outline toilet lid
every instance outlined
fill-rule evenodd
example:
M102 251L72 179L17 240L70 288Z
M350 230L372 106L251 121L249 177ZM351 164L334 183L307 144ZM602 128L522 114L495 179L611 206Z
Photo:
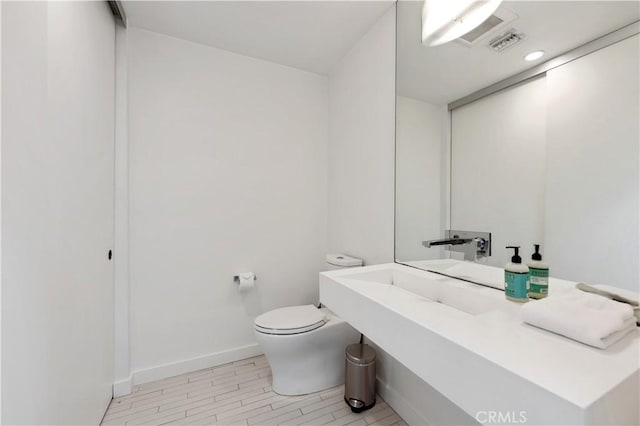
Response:
M324 313L313 305L304 305L302 306L295 306L276 309L265 313L259 316L255 320L255 326L257 331L268 334L286 335L302 333L310 331L320 327L325 324L326 320Z

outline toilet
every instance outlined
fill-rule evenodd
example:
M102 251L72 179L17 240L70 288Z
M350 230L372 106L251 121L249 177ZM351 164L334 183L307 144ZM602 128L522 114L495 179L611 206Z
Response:
M254 323L255 335L271 367L273 392L283 395L301 395L321 391L344 383L344 352L347 345L359 342L361 334L326 308L318 308L312 304L275 309L258 316ZM362 260L340 254L330 254L326 256L329 269L338 269L362 266Z

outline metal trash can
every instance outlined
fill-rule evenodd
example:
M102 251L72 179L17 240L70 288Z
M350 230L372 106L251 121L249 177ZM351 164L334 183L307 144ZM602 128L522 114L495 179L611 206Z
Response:
M352 411L358 413L374 406L376 397L375 390L375 382L376 378L375 369L375 364L376 354L374 349L367 345L358 343L347 346L345 353L345 394L344 398L346 402L350 407Z

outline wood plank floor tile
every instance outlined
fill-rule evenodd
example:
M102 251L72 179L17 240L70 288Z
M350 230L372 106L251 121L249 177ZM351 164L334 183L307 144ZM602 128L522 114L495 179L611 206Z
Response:
M319 426L324 424L328 421L329 421L334 418L333 417L330 413L317 417L316 417L312 419L306 420L302 423L300 423L301 425L308 426Z
M287 408L294 409L296 408L301 409L309 405L315 404L322 401L318 395L314 394L310 394L303 398L298 399L295 397L293 397L297 399L286 399L272 403L271 405L273 409Z
M131 406L132 409L157 407L174 402L188 399L188 395L185 391L184 393L164 395L159 395L158 397L146 399L145 400L133 402Z
M394 412L392 414L384 418L378 420L373 423L371 423L371 425L380 426L391 426L391 425L396 423L402 419Z
M170 414L164 413L166 415L161 415L159 414L155 416L133 420L126 423L127 426L141 425L150 426L158 426L167 422L174 421L185 418L185 412L178 411Z
M304 407L301 411L303 412L303 416L295 420L293 424L296 425L304 425L314 423L316 419L325 417L330 414L333 419L332 411L334 411L344 404L346 404L342 401L338 401L326 406L321 407L317 407L312 411L305 412ZM324 420L319 422L314 424L320 424L324 423Z
M197 407L187 410L187 417L199 414L205 412L212 414L220 415L227 411L236 409L242 406L241 401L237 400L235 401L231 401L225 400Z
M257 407L247 411L236 412L234 416L228 416L223 413L222 418L219 415L218 418L217 425L225 425L248 424L246 419L271 411L270 406L266 405L266 406Z
M379 396L376 406L361 413L353 413L344 401L344 385L315 393L297 396L286 396L275 393L271 386L271 371L264 355L187 373L153 382L135 385L132 393L112 400L102 424L107 425L175 425L274 426L278 425L395 426L408 426Z
M379 420L384 418L392 414L394 414L394 412L390 407L386 407L386 408L375 413L370 413L364 416L364 420L369 424L373 424Z
M302 414L307 414L318 410L322 410L324 412L329 412L337 410L345 404L342 396L339 395L332 398L323 400L321 399L316 403L307 405L301 408Z
M238 384L226 384L228 385L214 386L210 388L205 387L192 390L188 390L187 394L188 398L192 398L200 395L204 395L218 397L239 390Z
M205 423L210 421L215 422L216 420L216 416L209 413L201 413L201 415L192 416L188 416L182 419L170 421L162 424L165 425L176 425L174 426L183 425L201 425Z
M162 390L160 389L151 392L141 393L134 393L116 398L112 399L112 404L115 403L129 402L138 401L145 399L154 397L162 394Z
M102 424L109 425L125 425L129 421L137 419L146 417L152 414L157 413L158 409L157 406L153 408L149 408L141 411L131 413L125 412L117 413L113 416L105 417L103 420Z
M358 419L360 420L354 420L356 421L347 424L347 426L365 426L367 425L366 421L362 418Z
M260 415L254 416L247 419L248 425L276 425L291 419L302 416L301 410L297 409L293 409L286 407L284 407L279 409L266 412Z

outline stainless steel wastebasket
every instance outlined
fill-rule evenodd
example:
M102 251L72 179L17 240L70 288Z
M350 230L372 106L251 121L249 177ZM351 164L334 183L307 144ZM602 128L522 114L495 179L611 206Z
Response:
M350 344L345 351L345 394L344 399L353 412L360 412L374 406L376 397L375 390L375 365L376 355L375 350L365 344Z

